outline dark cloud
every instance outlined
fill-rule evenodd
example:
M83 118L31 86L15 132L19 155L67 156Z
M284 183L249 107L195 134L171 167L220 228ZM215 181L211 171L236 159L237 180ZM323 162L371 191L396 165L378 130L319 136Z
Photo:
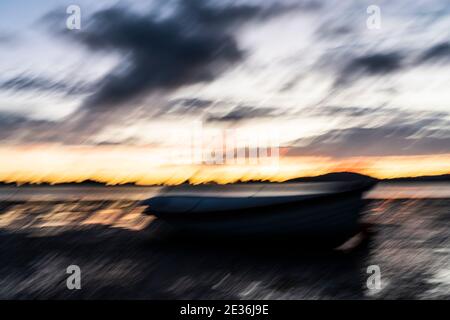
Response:
M286 92L291 90L295 88L302 79L304 78L305 74L303 72L299 74L296 74L287 81L288 82L283 83L279 90L279 92Z
M4 80L0 80L0 90L21 91L32 91L54 93L59 94L72 95L76 95L86 93L91 89L91 85L81 81L76 82L61 80L54 80L39 76L35 76L23 74L23 75L16 76L9 79Z
M349 24L345 24L345 21L336 24L333 20L327 20L318 26L315 32L315 34L318 39L328 41L337 39L342 37L351 35L355 32L355 28Z
M215 104L215 101L211 100L195 98L182 98L178 99L175 99L168 102L167 105L162 106L159 110L152 115L152 117L158 117L168 115L184 116L185 115L201 114L207 110Z
M400 52L390 52L371 54L355 57L348 61L344 54L337 59L331 59L332 63L335 64L343 63L344 67L339 70L335 83L335 87L342 86L346 86L364 77L379 77L399 71L408 68L412 68L421 64L434 63L450 63L450 42L441 42L430 47L418 55L411 53L407 55ZM330 59L328 55L324 59ZM319 64L324 63L319 61Z
M288 155L319 155L335 157L364 156L414 155L435 154L439 154L450 153L450 120L442 118L437 114L422 118L418 117L415 121L411 120L402 122L398 119L390 121L386 124L373 127L358 127L332 130L324 134L310 138L301 139L296 142L298 146L291 149Z
M170 101L170 105L171 109L181 109L184 111L191 111L189 110L198 111L196 110L201 111L208 108L215 103L215 101L203 99L193 98L186 98L182 99L178 99Z
M24 143L41 142L43 141L50 142L58 140L55 129L57 125L55 122L31 119L22 115L5 112L0 112L0 141L11 143Z
M235 39L236 28L249 21L262 20L292 9L294 7L278 5L264 6L237 4L226 6L216 4L210 1L192 0L176 1L170 14L162 18L152 14L137 14L119 6L97 12L80 32L65 32L92 50L98 50L119 53L122 58L120 64L96 84L97 91L85 101L85 107L92 109L110 108L156 91L173 90L185 85L211 81L223 73L232 65L242 60L245 54Z
M348 118L361 117L365 117L377 115L390 113L399 114L399 110L391 108L375 107L366 107L350 106L346 107L340 106L320 106L315 108L307 108L309 109L299 111L298 115L308 116L325 117L334 117L332 118L341 117Z
M282 114L279 108L261 107L243 106L239 106L234 108L229 112L225 114L221 115L211 115L207 117L206 122L236 122L244 120L248 120L258 118L263 118L280 116Z
M195 115L201 115L206 122L236 122L260 118L278 117L281 116L288 115L291 110L287 110L277 107L268 107L245 105L240 105L231 100L213 100L193 98L171 100L167 106L162 108L159 113L156 113L155 116L163 116L174 115L178 116Z
M0 44L10 44L14 41L15 37L12 35L14 34L2 32L0 30Z
M330 94L335 94L337 89L350 86L361 79L370 78L373 80L401 71L414 68L423 64L438 63L450 63L450 42L443 42L427 47L423 50L413 50L399 49L395 51L369 53L362 55L356 55L352 47L341 46L323 54L316 62L313 69L321 70L335 74L334 86ZM322 38L326 36L333 36L333 29L329 30L321 30L326 34L321 36ZM293 85L288 83L285 90L291 89ZM341 31L344 33L352 31L345 28Z
M405 54L401 52L389 52L370 54L354 57L349 60L345 55L339 55L333 58L326 54L318 64L322 67L328 67L336 68L333 66L342 64L345 67L338 69L334 87L345 87L364 77L381 77L408 68L412 68L418 65L428 63L446 63L450 62L450 42L445 42L436 44L425 50L420 54ZM331 61L324 62L326 59Z
M446 42L444 43L440 43L433 46L427 50L422 54L418 60L419 63L445 62L450 62L450 43Z
M397 52L392 52L388 53L381 53L365 55L353 58L348 62L345 65L340 71L335 83L336 86L345 86L357 80L362 77L373 76L383 76L400 70L403 66L403 55Z
M50 143L77 144L92 144L92 140L95 136L90 132L80 131L78 125L78 121L72 116L61 121L53 121L31 118L22 114L0 111L0 143L15 144ZM73 119L76 121L71 121Z

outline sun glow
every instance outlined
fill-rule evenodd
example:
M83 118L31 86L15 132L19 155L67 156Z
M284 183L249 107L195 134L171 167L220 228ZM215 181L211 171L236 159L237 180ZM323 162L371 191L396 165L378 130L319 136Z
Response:
M168 150L151 147L101 146L90 147L86 146L67 146L36 145L32 146L0 146L0 181L22 183L58 183L79 182L90 180L111 184L135 183L139 185L166 184L177 184L189 181L194 184L207 182L228 183L255 180L282 181L297 177L318 175L331 172L350 171L373 176L379 178L390 178L406 176L433 175L448 173L450 169L450 154L424 156L366 157L336 159L325 157L293 157L281 156L276 166L252 164L243 164L237 165L171 164L166 155Z

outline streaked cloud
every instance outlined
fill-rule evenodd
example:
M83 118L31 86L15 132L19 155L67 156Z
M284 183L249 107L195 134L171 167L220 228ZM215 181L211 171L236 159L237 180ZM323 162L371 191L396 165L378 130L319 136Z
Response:
M92 88L92 85L81 81L75 82L72 80L55 80L35 75L22 74L2 81L0 79L0 90L4 90L16 92L25 91L44 92L52 94L77 95L88 93Z
M419 62L424 63L441 62L449 63L450 61L450 43L446 42L444 43L439 43L426 50L421 56L419 59Z
M292 156L319 155L332 157L371 156L394 156L417 155L446 154L450 153L450 114L446 113L427 112L417 113L402 111L395 112L391 109L380 109L375 112L368 112L364 108L359 111L356 107L351 113L343 114L345 119L356 117L362 118L357 122L360 126L332 130L316 136L300 139L295 142L298 146L290 149L288 155Z
M65 32L93 51L115 51L123 57L118 66L96 84L97 89L83 104L88 108L111 108L115 105L132 102L133 100L158 90L173 90L181 86L212 81L226 70L231 65L242 60L245 54L244 50L240 48L235 38L236 28L252 21L264 20L296 7L279 4L264 6L244 4L235 4L223 6L211 1L188 0L175 2L168 15L162 17L152 14L142 14L133 12L123 7L114 7L96 12L91 17L85 28L76 33Z
M222 115L211 115L205 120L208 122L237 122L243 120L248 120L252 119L265 118L276 117L280 115L283 111L278 108L245 106L237 106L230 111Z
M82 15L82 30L65 30L66 10L49 2L32 5L23 18L9 17L19 6L9 1L7 15L0 23L0 54L0 141L2 145L15 146L41 144L108 146L164 145L168 132L179 128L194 120L219 128L275 125L281 132L290 159L304 156L333 158L336 162L353 157L429 157L450 153L449 144L448 84L450 80L450 18L448 6L443 0L414 1L377 1L382 11L381 30L368 30L366 24L368 3L359 1L316 0L294 1L287 0L253 1L180 0L143 2L131 0L93 4L80 0Z
M336 86L345 86L358 79L364 76L380 76L400 70L402 67L402 55L396 52L392 52L388 53L384 53L370 54L353 58L345 66L339 73L335 83Z

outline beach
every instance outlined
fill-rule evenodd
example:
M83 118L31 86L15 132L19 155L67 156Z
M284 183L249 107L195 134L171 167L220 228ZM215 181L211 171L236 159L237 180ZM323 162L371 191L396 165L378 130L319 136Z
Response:
M366 197L367 205L361 221L370 226L370 236L356 247L345 250L315 250L298 243L259 243L246 246L176 238L156 239L158 224L154 217L142 215L144 208L139 201L158 192L159 188L131 187L0 187L0 299L450 299L450 189L448 184L433 184L418 186L390 185L379 187ZM81 273L81 290L67 289L67 268L71 265L79 266ZM368 266L378 265L381 272L381 289L368 289Z

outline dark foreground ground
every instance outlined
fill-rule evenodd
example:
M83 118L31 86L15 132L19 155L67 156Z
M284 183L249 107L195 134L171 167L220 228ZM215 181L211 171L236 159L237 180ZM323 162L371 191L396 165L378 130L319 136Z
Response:
M382 200L371 200L364 220L372 225L372 236L355 249L346 251L324 251L303 249L295 242L289 244L261 243L250 246L228 245L207 241L193 241L174 239L160 242L150 239L155 227L150 218L141 215L143 208L135 201L65 201L61 202L5 201L0 202L0 299L63 299L70 298L93 299L352 299L382 298L450 299L450 199L434 199ZM66 284L68 265L78 265L81 269L81 290L68 290ZM369 265L379 265L381 272L381 290L371 290L366 287Z

